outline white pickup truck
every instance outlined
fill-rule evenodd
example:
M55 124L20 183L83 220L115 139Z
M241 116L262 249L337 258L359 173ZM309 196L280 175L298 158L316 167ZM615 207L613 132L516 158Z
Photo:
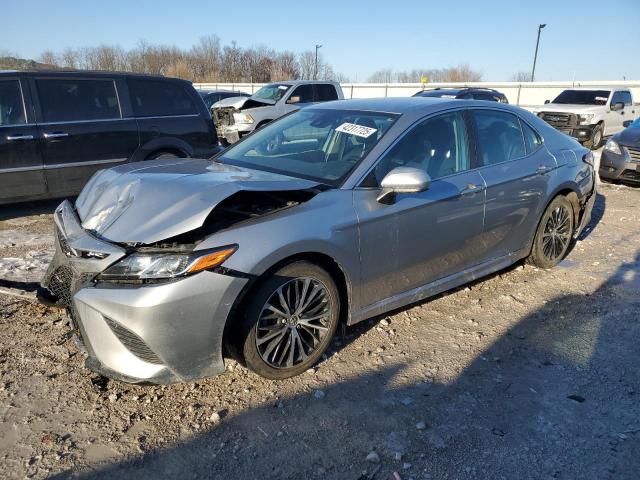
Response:
M224 99L214 104L211 108L212 114L218 137L223 144L231 144L236 142L243 136L288 113L314 103L343 99L343 93L339 83L331 81L319 81L298 80L279 82L265 85L250 97L238 97Z
M592 149L597 149L602 143L604 138L615 134L623 130L625 122L636 118L636 111L640 112L640 106L634 106L631 90L622 88L573 88L565 90L558 95L552 102L546 101L545 105L532 109L533 113L537 115L555 128L575 138L585 146Z

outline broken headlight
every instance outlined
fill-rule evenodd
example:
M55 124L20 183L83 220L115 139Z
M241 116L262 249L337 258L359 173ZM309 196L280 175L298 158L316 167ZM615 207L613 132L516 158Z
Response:
M186 253L133 253L108 268L98 276L98 280L158 280L185 276L219 266L237 250L237 244L211 250Z
M241 124L252 124L254 121L253 117L249 114L248 113L236 112L237 113L233 113L234 123Z
M615 154L621 155L623 153L622 152L618 143L612 139L609 139L606 143L603 149L611 152Z

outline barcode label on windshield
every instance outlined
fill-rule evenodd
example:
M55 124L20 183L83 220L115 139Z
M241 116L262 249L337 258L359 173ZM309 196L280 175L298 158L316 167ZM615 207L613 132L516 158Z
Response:
M377 131L377 129L351 123L344 123L337 127L336 131L354 135L360 137L366 138L370 136Z

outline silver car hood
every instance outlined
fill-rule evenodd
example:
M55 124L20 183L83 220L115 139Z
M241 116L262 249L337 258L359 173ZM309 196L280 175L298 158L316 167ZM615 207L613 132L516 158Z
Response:
M99 172L88 183L76 201L76 208L83 227L112 242L134 244L150 244L194 230L201 226L209 214L222 200L239 191L278 191L307 189L317 186L317 182L217 163L210 160L191 160L172 163L161 160L128 164Z
M213 104L211 108L229 107L233 107L239 110L250 97L228 97L217 102Z

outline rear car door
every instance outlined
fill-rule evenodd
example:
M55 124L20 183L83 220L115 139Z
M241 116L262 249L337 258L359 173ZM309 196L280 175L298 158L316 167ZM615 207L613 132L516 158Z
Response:
M31 106L29 92L27 83L16 76L1 76L0 81L0 203L7 201L13 201L46 194L46 184L43 171L42 159L38 145L38 134L37 127Z
M132 106L139 125L141 150L136 159L141 160L160 152L169 152L182 157L189 156L207 158L216 152L217 138L211 115L203 105L198 109L197 93L188 82L158 78L130 77L127 81Z
M512 254L528 246L537 225L540 213L548 196L549 181L557 166L555 159L542 144L542 138L528 124L510 112L487 109L472 109L478 158L480 165L479 171L487 186L482 243L486 249L486 260L497 258Z
M98 170L128 161L138 146L138 135L137 126L134 119L123 116L123 110L119 101L119 92L113 77L69 76L36 76L31 81L32 89L36 94L39 117L39 134L45 172L49 193L55 195L72 195L78 193L93 174Z
M459 110L426 119L416 125L386 152L360 188L354 189L354 205L359 221L361 251L362 305L370 305L378 300L398 295L459 272L475 264L477 258L482 256L482 246L479 240L483 230L484 182L477 170L471 169L471 158L464 112ZM399 165L426 170L432 179L431 185L425 192L397 194L395 202L389 206L375 201L380 188L364 188L378 184L388 172Z

